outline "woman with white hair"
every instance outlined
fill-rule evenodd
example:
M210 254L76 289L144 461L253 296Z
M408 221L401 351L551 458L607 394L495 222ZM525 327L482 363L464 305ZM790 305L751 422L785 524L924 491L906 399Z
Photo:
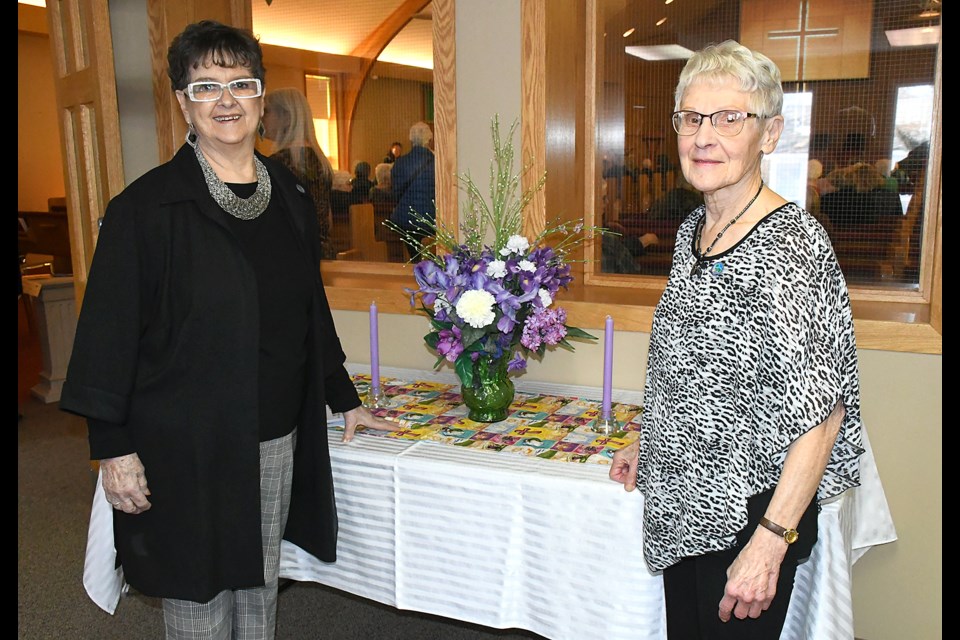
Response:
M274 152L271 157L280 161L296 175L313 199L317 214L323 259L335 259L335 252L331 237L331 191L333 179L333 167L320 147L316 137L311 110L305 96L298 90L291 88L283 88L270 92L265 97L262 121L264 137L275 142Z
M672 115L683 175L705 199L680 225L668 284L655 312L650 341L641 439L616 453L609 476L631 490L638 486L644 496L644 556L651 570L662 570L670 638L780 638L798 564L808 557L817 538L818 502L859 484L858 458L863 451L857 357L849 295L827 235L813 216L764 185L761 175L761 157L774 151L784 126L779 69L766 57L731 40L695 53L682 71L676 93L676 110Z
M427 146L432 138L432 132L425 122L417 122L411 127L409 136L412 146L410 152L399 157L392 165L391 179L394 196L398 203L391 216L391 221L398 226L411 238L419 240L428 235L432 234L432 230L420 223L424 220L435 221L435 156ZM415 257L416 249L408 244L406 248L411 259Z

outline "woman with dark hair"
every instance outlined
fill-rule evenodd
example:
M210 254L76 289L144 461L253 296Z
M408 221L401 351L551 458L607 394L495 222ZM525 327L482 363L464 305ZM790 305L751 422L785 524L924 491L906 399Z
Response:
M763 184L760 159L775 150L784 126L780 72L770 58L729 40L695 53L681 71L672 118L684 178L705 197L679 227L668 284L655 310L650 341L640 441L615 453L609 477L644 494L643 553L650 570L663 572L667 630L671 639L779 639L786 617L797 566L807 558L818 538L818 503L859 484L859 456L863 453L857 356L849 294L827 234L814 217Z
M87 417L92 459L99 460L103 500L95 500L94 512L112 506L112 527L99 532L112 536L123 578L143 594L162 598L167 638L270 638L274 636L281 539L286 539L323 560L335 561L337 523L326 430L326 406L344 414L346 442L360 425L388 430L392 426L364 410L350 379L319 274L320 247L316 212L307 191L285 167L253 151L263 111L264 70L259 42L247 31L205 20L189 26L172 41L168 51L169 77L188 127L187 140L174 157L130 185L110 202L98 238L60 408Z
M263 136L275 143L272 157L287 166L307 189L314 202L318 223L322 259L335 259L336 253L331 238L332 217L331 212L331 194L334 169L318 143L309 104L302 92L292 88L282 88L266 94L264 102L263 127Z
M370 198L370 191L375 186L375 182L371 177L372 173L372 169L369 163L364 161L360 161L355 166L354 175L351 181L351 194L353 203L359 203L368 202Z
M403 145L398 141L394 141L391 145L389 150L387 154L384 158L382 163L390 164L394 163L402 154L403 150Z

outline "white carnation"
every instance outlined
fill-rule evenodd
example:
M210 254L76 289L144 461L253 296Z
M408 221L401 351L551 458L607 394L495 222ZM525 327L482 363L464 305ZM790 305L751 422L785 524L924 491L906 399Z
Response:
M495 318L493 307L495 303L495 297L484 289L465 291L456 304L456 313L461 319L474 328L483 328L492 323Z
M543 307L546 308L550 306L553 301L548 290L540 288L538 292L539 298Z
M493 278L503 278L506 274L506 263L501 260L493 260L488 265L486 271L486 275Z
M532 272L536 272L536 267L532 261L526 260L522 260L518 262L518 267L521 271Z
M500 249L500 255L507 256L513 253L522 255L529 249L530 245L528 240L524 236L518 235L510 236L505 247Z

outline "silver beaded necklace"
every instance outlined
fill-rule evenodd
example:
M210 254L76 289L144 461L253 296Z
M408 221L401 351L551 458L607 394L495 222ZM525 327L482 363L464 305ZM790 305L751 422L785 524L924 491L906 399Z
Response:
M702 252L699 251L706 216L706 212L698 225L694 243L693 252L693 263L691 267L690 274L692 276L704 265L709 254L713 248L728 229L733 224L742 217L760 195L764 185L761 180L760 186L755 194L742 210L725 225L706 249Z
M218 205L231 216L243 220L252 220L258 218L266 209L270 201L272 190L272 185L268 171L261 161L254 155L255 167L257 178L257 186L253 195L245 199L238 196L220 179L199 148L199 144L192 144L203 173L210 194Z

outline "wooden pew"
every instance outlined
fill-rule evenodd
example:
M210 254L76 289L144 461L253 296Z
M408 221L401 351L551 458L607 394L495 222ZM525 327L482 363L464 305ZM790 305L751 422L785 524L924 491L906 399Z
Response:
M349 210L350 242L350 249L338 254L338 259L356 260L382 262L387 260L388 254L387 243L377 240L375 234L374 206L370 203L363 203L350 205Z

